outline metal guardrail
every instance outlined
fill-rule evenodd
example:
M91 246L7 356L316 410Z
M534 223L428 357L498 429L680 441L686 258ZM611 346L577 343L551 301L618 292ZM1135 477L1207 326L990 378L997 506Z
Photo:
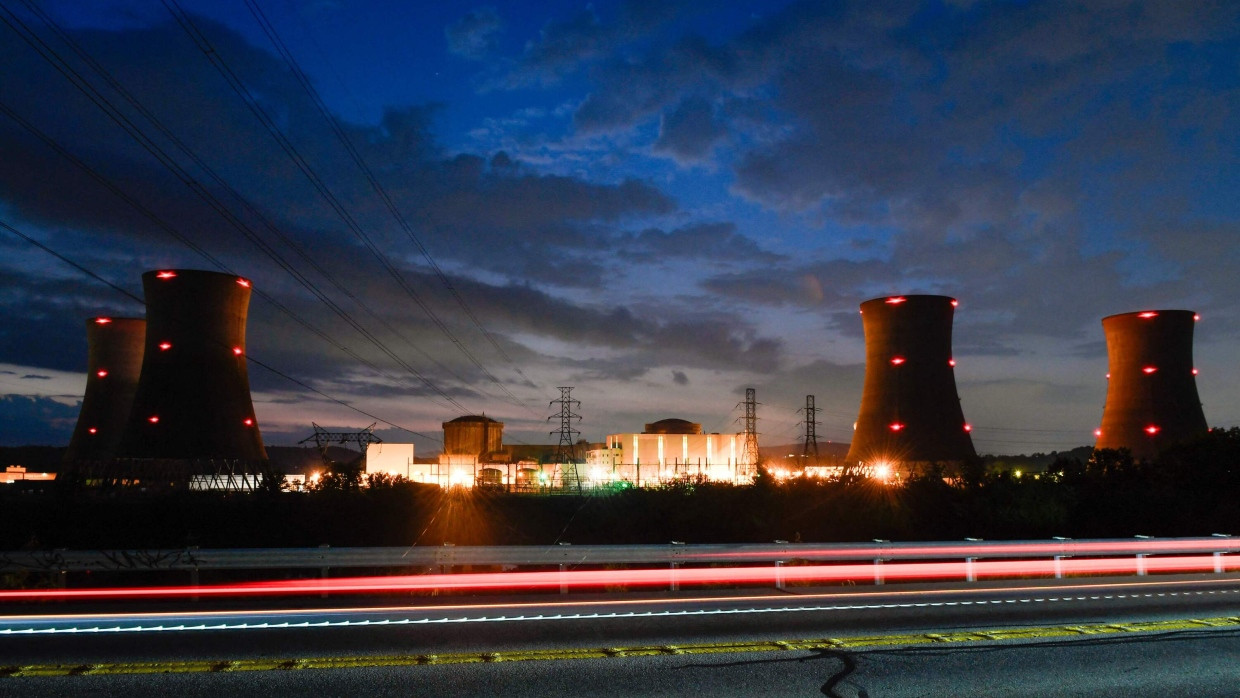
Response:
M943 560L1015 559L1120 556L1135 556L1139 560L1148 556L1179 554L1213 554L1217 556L1240 552L1240 539L1216 534L1210 537L1008 541L976 541L829 543L718 544L497 546L459 546L425 547L198 549L86 551L65 550L0 552L0 574L22 571L56 572L254 570L403 568L448 570L464 566L526 567L627 565L744 564L783 564L794 560L812 562Z

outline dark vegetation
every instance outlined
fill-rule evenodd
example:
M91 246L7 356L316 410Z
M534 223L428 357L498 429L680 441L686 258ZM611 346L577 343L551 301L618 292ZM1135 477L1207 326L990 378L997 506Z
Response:
M11 491L0 493L0 548L73 548L77 549L293 546L369 546L591 543L698 543L794 541L933 540L969 538L1002 539L1207 535L1215 532L1240 533L1240 428L1213 431L1196 441L1170 449L1153 462L1135 462L1125 451L1097 451L1087 459L1061 454L1038 476L989 471L981 460L955 472L933 467L894 486L855 476L832 482L803 479L779 482L765 475L750 487L688 482L659 489L632 489L586 497L519 495L485 489L450 491L380 476L367 488L358 487L358 476L345 473L326 478L316 491L300 494L274 491L251 494L185 493L156 495L122 492Z

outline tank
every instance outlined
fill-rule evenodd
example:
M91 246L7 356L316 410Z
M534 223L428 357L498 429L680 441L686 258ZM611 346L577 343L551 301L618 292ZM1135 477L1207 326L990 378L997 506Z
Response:
M113 458L121 441L138 385L143 359L146 320L140 318L94 317L85 321L88 349L87 381L79 417L64 459L66 463L89 461L107 461Z
M864 465L942 462L957 462L976 456L970 434L971 428L964 418L954 379L954 362L951 346L953 315L958 302L950 297L934 295L885 296L865 301L860 305L866 345L866 367L861 405L847 459L848 463Z
M449 455L470 455L483 458L492 453L502 451L502 439L503 423L482 415L467 415L442 423L444 434L444 444L443 453Z
M1106 400L1100 427L1096 432L1096 448L1128 448L1136 458L1151 459L1168 445L1205 433L1208 429L1196 386L1192 352L1194 329L1199 316L1190 310L1148 310L1108 316L1102 320L1107 346L1109 368Z
M141 373L128 424L118 453L122 458L141 459L267 461L267 457L252 404L247 370L245 334L251 282L233 275L207 271L178 269L146 272L142 278L147 307L147 328Z

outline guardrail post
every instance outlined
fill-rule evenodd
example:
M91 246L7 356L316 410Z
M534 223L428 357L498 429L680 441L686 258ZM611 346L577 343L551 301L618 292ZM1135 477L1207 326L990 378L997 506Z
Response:
M1214 571L1217 575L1223 573L1224 569L1223 561L1222 556L1223 552L1217 552L1217 551L1213 553L1214 561Z
M563 563L559 563L560 594L568 594L568 583L566 575L567 564Z
M1053 558L1054 579L1063 579L1062 558L1065 556L1059 555L1055 555Z
M882 568L883 558L874 558L874 585L884 585L884 580Z
M974 566L975 557L965 557L966 581L969 582L975 582L976 578Z
M670 562L670 591L679 591L677 571L680 564L676 562Z
M323 565L320 569L322 580L326 580L329 576L329 567ZM319 546L320 550L325 550L331 547L327 544L323 544ZM321 591L321 598L327 598L328 594L326 590Z
M775 588L779 590L785 590L785 580L783 572L783 568L784 560L775 560Z
M1146 554L1137 553L1136 556L1136 572L1137 576L1146 576Z

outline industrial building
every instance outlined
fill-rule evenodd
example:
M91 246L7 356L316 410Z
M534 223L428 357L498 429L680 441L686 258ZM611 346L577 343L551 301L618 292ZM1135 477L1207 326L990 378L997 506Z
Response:
M866 348L864 385L860 409L846 462L879 472L894 472L911 465L938 462L958 462L976 455L970 435L971 426L965 421L955 383L951 338L954 312L958 304L954 298L935 295L909 295L874 298L860 305Z
M95 317L87 320L86 329L88 348L87 381L80 413L65 458L67 464L82 462L107 462L113 458L121 441L138 385L143 360L146 320L138 318Z
M688 478L701 477L713 480L739 483L752 477L753 459L746 456L745 434L703 434L701 425L681 419L669 418L645 425L644 432L609 434L602 448L588 451L585 476L592 483L629 482L639 487Z
M1098 449L1127 448L1138 458L1153 458L1166 446L1206 433L1207 425L1195 383L1197 373L1192 356L1194 328L1199 316L1190 310L1148 310L1108 316L1102 320L1107 347L1109 367L1106 399L1101 424L1095 433Z

